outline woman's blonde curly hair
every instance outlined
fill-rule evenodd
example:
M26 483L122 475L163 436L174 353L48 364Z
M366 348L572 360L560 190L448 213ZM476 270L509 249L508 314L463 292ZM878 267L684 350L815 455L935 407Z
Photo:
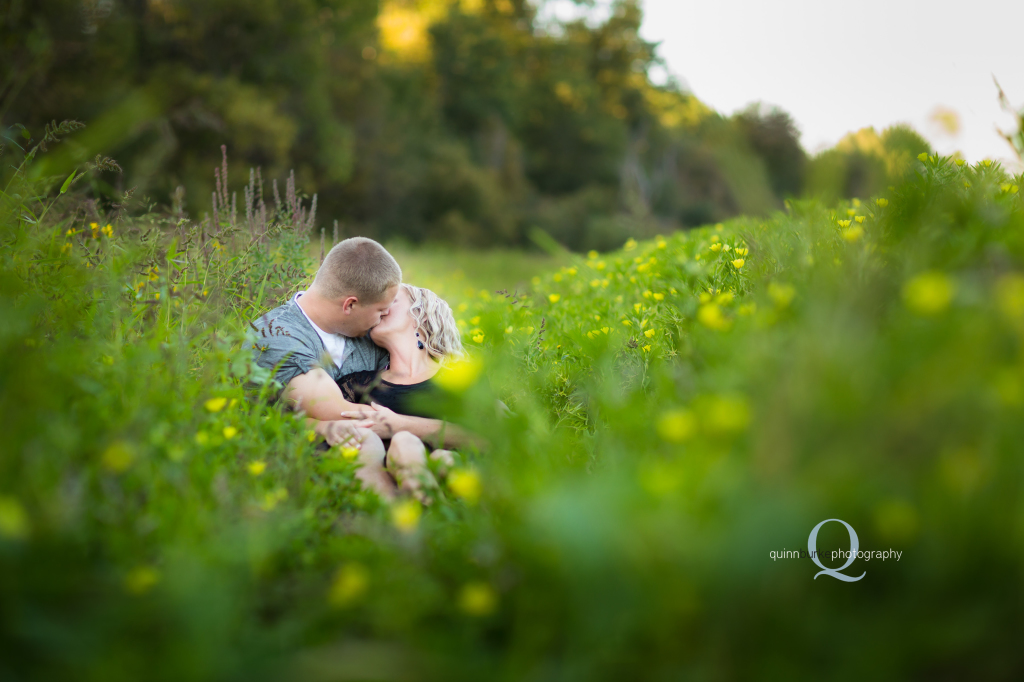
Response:
M402 286L411 298L409 313L414 319L421 335L420 339L431 357L438 360L456 359L462 357L464 353L461 342L461 335L450 306L444 300L428 289L403 283Z

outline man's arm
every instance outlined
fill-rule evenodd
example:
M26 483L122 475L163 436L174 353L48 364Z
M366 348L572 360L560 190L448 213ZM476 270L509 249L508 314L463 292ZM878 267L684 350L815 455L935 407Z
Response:
M340 415L343 411L354 416L371 411L368 406L355 404L345 400L339 387L326 371L319 367L306 373L294 377L288 384L283 394L285 400L297 410L301 410L307 415L306 423L319 436L325 439L332 446L336 445L361 446L361 440L358 429L372 427L372 422L349 419L341 419Z
M338 385L326 371L320 368L315 368L308 372L294 377L289 382L284 391L284 398L297 410L302 410L308 417L322 421L340 420L342 412L368 411L368 406L351 403L345 399Z

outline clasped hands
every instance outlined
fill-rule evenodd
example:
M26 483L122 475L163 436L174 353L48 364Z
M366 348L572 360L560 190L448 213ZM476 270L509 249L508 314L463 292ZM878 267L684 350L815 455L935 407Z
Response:
M388 408L372 402L370 405L358 410L344 411L340 413L340 419L324 423L322 434L330 446L341 445L347 445L353 447L359 447L361 441L355 433L355 429L364 428L369 430L382 439L390 439L399 429L400 416Z

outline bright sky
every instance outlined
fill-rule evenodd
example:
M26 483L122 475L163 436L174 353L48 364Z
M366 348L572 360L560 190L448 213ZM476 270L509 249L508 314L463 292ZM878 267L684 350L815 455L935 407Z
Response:
M969 3L938 0L644 0L645 20L640 34L648 41L661 41L659 52L674 75L706 104L727 115L757 100L780 106L792 115L802 133L802 144L810 153L835 144L845 133L871 125L880 130L897 122L908 122L945 155L959 149L970 162L989 157L1017 164L1010 148L994 129L1013 130L1013 118L1000 110L993 74L1014 105L1024 108L1024 67L1021 31L1024 26L1024 0L975 0ZM950 135L933 117L938 108L956 111L960 125L958 133ZM572 9L557 0L551 11L562 18L572 13ZM598 0L599 15L609 2Z

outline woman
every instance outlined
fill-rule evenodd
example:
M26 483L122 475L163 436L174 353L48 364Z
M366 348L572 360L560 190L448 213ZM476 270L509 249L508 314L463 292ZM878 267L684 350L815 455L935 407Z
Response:
M398 295L388 314L370 332L371 341L389 352L390 360L385 370L359 372L342 377L338 382L346 401L372 405L374 419L385 423L391 415L404 415L434 419L440 417L429 409L429 405L436 402L439 392L432 380L445 362L463 356L460 334L450 307L445 301L428 289L402 284ZM399 431L382 442L384 452L363 443L359 478L387 499L393 498L399 488L422 498L422 485L436 485L426 467L426 448L420 439L407 431ZM455 445L468 441L468 434L450 425L443 425L444 444ZM454 462L448 450L434 450L430 457L449 466ZM367 412L342 414L355 419L366 419Z

